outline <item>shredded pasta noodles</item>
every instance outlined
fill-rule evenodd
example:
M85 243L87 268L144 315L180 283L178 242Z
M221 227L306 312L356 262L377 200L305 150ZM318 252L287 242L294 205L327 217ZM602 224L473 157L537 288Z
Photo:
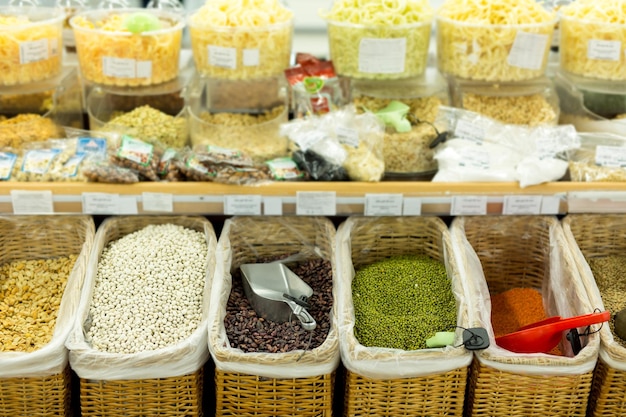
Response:
M446 0L437 13L437 49L438 67L444 73L466 79L490 81L516 81L536 78L544 74L556 20L555 13L544 8L534 0Z
M193 55L197 70L204 75L224 79L251 79L278 76L289 66L293 32L293 13L275 0L209 0L190 17L190 37Z
M0 85L13 85L24 84L50 78L59 74L62 66L62 25L64 17L61 9L48 9L48 15L45 20L37 20L29 18L29 10L25 10L23 15L18 16L9 14L7 8L0 8Z
M89 81L106 85L129 86L141 86L158 84L174 79L178 74L183 24L181 17L174 13L160 11L159 18L162 29L134 34L127 30L124 23L126 18L134 9L111 9L103 16L101 11L81 13L72 18L70 22L74 31L78 59L82 75Z
M356 78L373 79L395 79L421 75L425 70L430 39L433 11L427 0L336 0L330 10L320 12L321 16L327 20L330 55L336 70L339 74Z
M560 37L559 53L561 67L568 72L588 77L610 80L626 80L626 0L604 0L600 3L596 0L578 0L561 8Z

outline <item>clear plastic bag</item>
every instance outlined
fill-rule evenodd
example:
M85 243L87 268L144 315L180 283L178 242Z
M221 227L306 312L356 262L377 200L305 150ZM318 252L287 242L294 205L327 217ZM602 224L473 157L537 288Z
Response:
M620 136L609 133L581 133L581 147L570 157L569 164L570 181L581 182L599 182L603 181L620 182L626 181L626 136Z

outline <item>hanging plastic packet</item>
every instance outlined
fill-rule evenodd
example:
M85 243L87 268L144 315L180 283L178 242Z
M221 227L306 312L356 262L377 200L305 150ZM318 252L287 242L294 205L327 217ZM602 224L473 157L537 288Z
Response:
M312 152L324 160L324 165L331 165L332 169L324 170L324 174L329 172L341 173L340 167L344 169L350 180L371 182L380 180L384 173L383 149L384 131L384 124L372 113L357 114L354 106L347 106L339 110L320 116L314 116L304 119L295 119L288 123L281 125L281 134L289 138L297 147L293 157L297 160L306 160L307 152ZM305 163L303 168L308 171L313 179L321 177L318 172L308 170Z
M194 149L195 157L212 175L211 181L225 184L248 185L257 185L268 182L271 180L269 169L266 165L259 165L254 163L251 157L240 151L235 149L229 149L210 145L208 146L199 146Z
M439 135L446 140L437 146L435 158L438 162L438 171L432 181L436 182L493 181L517 181L521 187L559 180L566 174L568 153L580 146L580 140L573 126L569 125L555 126L527 126L504 124L474 112L442 106L435 124L439 132L446 132L446 135Z
M197 154L192 149L186 148L180 152L179 158L175 158L175 163L178 168L186 180L191 181L213 181L216 175L215 171L208 168L203 164Z
M265 163L269 169L271 178L276 181L294 181L307 179L306 178L305 172L299 169L297 163L291 157L283 157L270 160Z
M18 160L18 152L11 148L4 148L0 150L0 181L6 181L10 180L15 166Z
M150 181L159 181L158 170L160 158L163 152L161 147L153 143L149 143L123 134L119 145L110 156L112 162L116 165L136 171L140 179L144 179Z
M158 175L161 180L172 182L180 181L184 180L184 176L180 170L178 165L176 162L178 158L180 158L179 152L173 148L167 148L164 152L159 162L158 169Z
M336 74L332 61L320 60L309 54L297 53L296 58L296 66L285 70L285 75L291 88L292 108L295 118L301 118L307 116L324 114L338 109L343 103L343 95L339 79Z

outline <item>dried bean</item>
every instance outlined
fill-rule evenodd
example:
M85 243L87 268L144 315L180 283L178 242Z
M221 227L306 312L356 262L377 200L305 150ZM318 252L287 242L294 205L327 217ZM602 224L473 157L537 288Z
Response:
M314 331L304 331L296 317L290 322L281 323L270 321L258 316L245 295L239 271L233 275L232 289L227 304L224 324L231 346L247 352L268 352L272 353L285 352L301 349L309 350L318 347L325 341L330 329L330 314L333 305L332 290L332 267L330 261L319 259L315 259L288 266L289 268L313 289L313 295L308 301L310 306L307 310L318 323ZM264 259L256 262L266 262L271 260Z

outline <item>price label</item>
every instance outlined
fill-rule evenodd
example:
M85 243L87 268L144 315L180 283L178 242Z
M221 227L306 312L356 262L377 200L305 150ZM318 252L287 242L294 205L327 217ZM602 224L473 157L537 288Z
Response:
M159 193L144 192L142 195L142 205L144 211L173 213L173 195L168 193Z
M513 195L511 196L504 196L503 203L503 209L502 214L509 215L535 215L540 214L542 202L542 196L526 195Z
M560 208L560 203L561 199L557 196L543 196L542 201L540 214L549 215L554 215L559 214Z
M35 191L15 190L11 190L11 197L14 214L54 214L52 191Z
M403 198L402 194L365 194L365 200L364 215L369 216L400 216L402 213L402 204Z
M242 57L243 61L243 66L258 66L260 62L260 56L259 49L255 48L251 48L253 49L243 49Z
M109 193L82 193L82 206L84 214L98 214L109 215L132 214L138 214L137 204L137 200L135 196L120 196L119 194Z
M452 198L450 214L454 216L465 215L483 215L487 214L487 196L456 196Z
M621 56L621 49L622 51L621 41L599 40L595 40L593 39L588 41L587 56L590 59L598 60L615 61L619 61Z
M281 197L266 197L263 199L264 215L281 216L283 213L283 203Z
M517 67L530 70L539 70L542 68L549 39L547 35L518 31L515 38L507 59L507 63L511 66Z
M359 45L359 53L358 57L359 71L365 73L379 73L390 74L401 73L405 71L405 64L407 44L406 38L362 38Z
M229 215L261 215L261 207L262 197L259 195L229 195L225 196L224 205L224 214Z
M336 192L306 192L297 192L296 197L296 215L315 216L336 216Z
M233 70L237 68L237 52L236 48L215 46L210 44L208 47L208 56L210 65L229 69L233 69Z
M403 201L403 216L420 216L422 208L422 202L420 198L414 197L405 197Z

